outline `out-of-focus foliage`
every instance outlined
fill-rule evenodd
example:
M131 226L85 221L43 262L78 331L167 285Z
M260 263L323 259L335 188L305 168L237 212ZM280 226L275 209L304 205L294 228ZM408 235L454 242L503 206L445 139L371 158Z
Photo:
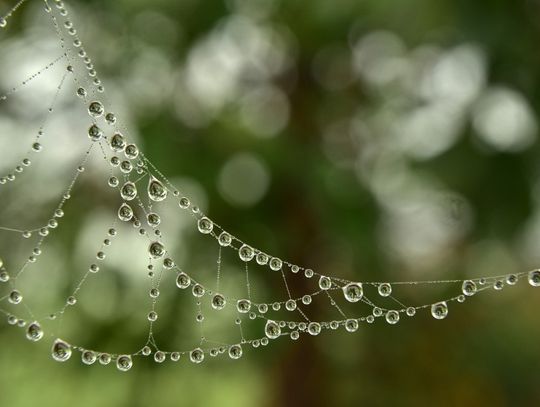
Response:
M539 265L540 210L538 121L540 105L540 3L536 1L454 1L245 0L73 1L66 2L80 35L108 91L111 102L145 152L161 170L196 198L206 212L241 238L293 262L352 280L411 280L473 277L523 271ZM246 352L240 362L219 358L200 365L142 363L126 375L113 368L52 363L45 344L29 345L15 329L0 325L0 405L150 406L391 405L530 406L540 404L539 294L522 282L514 289L490 293L453 308L445 321L434 321L427 313L390 327L382 323L362 327L356 334L328 333L314 339L303 337L298 342L278 341L267 348ZM145 312L138 304L146 298L146 280L133 278L131 265L119 257L109 277L85 291L87 306L64 322L75 335L110 350L138 346L146 333L141 320ZM51 276L41 299L52 304L69 291L69 271L84 268L109 218L104 185L88 183L79 190L55 243L46 247L44 265ZM2 90L58 55L57 42L37 0L18 11L6 32L0 32L0 86ZM14 111L0 107L0 167L10 168L9 151L24 150L19 144L57 82L44 76ZM44 165L45 182L23 182L21 188L2 198L2 210L17 211L22 224L46 215L66 180L60 175L73 168ZM197 243L185 218L170 223L186 264L212 263L216 255ZM183 312L182 303L168 298L171 309L161 322L163 339L193 329L191 309ZM76 116L53 125L69 147L70 133L84 131L85 122ZM284 292L280 281L260 276L253 283L278 296ZM16 252L16 242L2 235L2 252ZM60 153L77 157L81 149L65 147ZM415 289L407 295L416 301Z

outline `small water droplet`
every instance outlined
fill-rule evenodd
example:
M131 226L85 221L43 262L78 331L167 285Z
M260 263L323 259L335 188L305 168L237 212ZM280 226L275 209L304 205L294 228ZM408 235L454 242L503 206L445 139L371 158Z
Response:
M444 301L437 303L433 304L431 308L431 312L432 316L436 319L444 319L448 314L448 307L446 302Z
M221 310L225 307L226 303L225 297L222 295L218 293L213 296L211 304L213 309L217 310Z
M152 176L151 176L149 180L147 191L149 196L152 201L159 202L165 200L167 196L167 191L161 182Z
M400 317L399 312L394 310L391 310L386 313L386 321L390 324L395 324L398 322L399 322Z
M392 292L392 288L390 284L388 283L383 283L378 285L378 292L380 296L385 297L386 297L390 296Z
M350 282L342 288L345 299L350 302L353 303L357 302L361 300L363 296L363 287L361 283Z
M254 250L249 246L244 244L240 247L239 252L239 256L242 261L247 262L252 260L254 256Z
M56 339L53 344L51 352L53 359L59 362L65 362L70 358L72 354L72 350L70 345L64 341L60 339Z
M116 361L116 365L118 370L124 372L130 370L133 365L132 359L131 356L127 355L119 355Z
M206 217L204 217L198 220L198 229L200 233L204 234L208 234L212 232L213 228L213 222L209 219Z
M265 335L270 339L274 339L278 338L281 334L281 329L278 324L275 321L269 320L266 322L265 329Z
M110 142L110 146L112 150L116 152L120 152L124 150L126 145L126 143L122 134L118 132L116 132L112 137Z
M261 265L265 265L268 263L269 259L268 255L264 254L266 253L259 252L256 256L256 260L257 264Z
M11 304L18 304L22 301L23 297L21 293L17 290L12 290L9 295L8 300Z
M528 273L528 281L531 286L536 287L540 287L540 270L535 270Z
M190 361L197 364L202 362L204 359L204 351L200 348L196 348L190 352Z
M125 221L130 221L133 217L133 211L131 207L125 203L123 203L120 207L118 212L118 216L120 220Z
M232 241L232 238L230 234L224 231L219 235L218 240L218 242L221 246L226 247L230 245Z
M296 301L292 299L288 299L285 304L285 308L289 311L292 311L296 310L297 306Z
M191 285L191 281L190 277L186 274L182 272L183 273L179 273L177 277L176 282L177 287L181 289L185 289L189 287Z
M353 332L357 331L357 330L359 326L358 321L355 319L347 319L345 322L345 328L347 331L352 333ZM331 325L332 329L336 329L332 326Z
M328 290L331 288L332 284L332 282L330 278L326 276L321 276L319 280L319 288L322 290Z
M465 280L462 285L462 290L463 294L467 296L471 296L475 294L477 291L477 286L475 282L471 280Z
M154 360L156 363L160 363L164 362L166 358L166 354L165 353L161 351L158 351L154 353Z
M125 156L129 159L134 159L138 157L139 153L139 151L136 145L134 144L128 144L125 148L125 152L124 150Z
M91 365L95 363L97 359L97 356L95 352L88 350L86 350L82 352L81 357L82 362L87 365Z
M103 133L101 129L96 125L94 123L88 130L88 134L89 138L93 141L97 141L101 139L103 137Z
M27 339L34 342L38 341L42 338L44 334L40 324L36 321L29 324L26 331L26 335Z
M199 284L195 284L192 289L192 294L196 297L201 297L205 294L205 290L204 287Z
M102 103L98 101L94 101L89 104L88 109L88 113L93 117L97 117L95 118L102 116L104 112L104 108Z
M247 313L250 311L251 307L251 301L247 299L241 299L237 301L237 309L239 313Z
M308 328L308 333L313 336L319 335L319 334L321 331L321 325L317 322L310 322L308 325L307 330Z
M232 359L239 359L242 355L243 351L241 346L237 344L233 345L229 348L229 357Z
M122 187L120 192L121 196L124 200L129 201L135 199L137 195L137 190L135 185L133 182L127 181Z

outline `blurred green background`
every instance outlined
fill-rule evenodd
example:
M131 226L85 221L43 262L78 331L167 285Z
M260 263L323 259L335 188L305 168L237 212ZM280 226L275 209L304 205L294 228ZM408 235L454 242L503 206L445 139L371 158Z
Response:
M539 265L540 212L538 118L540 106L540 1L358 1L237 0L71 1L65 4L107 91L107 101L149 158L224 228L260 249L316 271L353 280L380 281L469 278L525 271ZM535 406L540 404L539 293L522 281L515 287L473 297L464 304L452 304L447 319L436 322L426 311L392 326L379 321L350 334L342 330L293 341L282 339L256 350L244 348L244 357L235 362L221 356L196 366L186 361L158 363L136 359L132 371L122 375L112 366L82 366L77 352L67 364L53 362L48 352L50 340L30 345L20 329L0 323L0 406L92 406L359 406ZM77 307L67 312L62 327L52 326L76 344L114 352L139 350L147 335L148 287L144 246L136 257L139 239L126 226L112 247L106 268L84 286ZM105 184L109 169L97 155L73 192L60 225L21 283L42 313L59 307L86 270L117 210L118 199ZM80 141L89 119L74 97L75 85L69 80L48 123L51 142L27 174L0 190L0 225L25 228L47 221L87 144ZM42 1L28 1L0 33L0 94L61 54ZM39 127L65 67L58 65L0 105L0 169L10 172ZM183 267L212 282L218 248L198 234L190 217L164 205L165 230ZM163 288L155 337L168 348L193 346L199 333L192 299ZM33 247L30 241L0 231L0 255L7 267L16 268ZM398 299L415 305L458 294L460 286L396 291ZM285 297L281 279L252 268L253 290L266 299ZM224 259L224 292L242 290L243 268L230 252ZM209 331L225 341L237 334L233 313L227 321L209 322ZM305 279L290 279L291 288L297 296L314 288ZM334 310L323 300L310 311L322 320ZM249 337L261 336L261 326L245 327ZM12 2L0 1L0 15Z

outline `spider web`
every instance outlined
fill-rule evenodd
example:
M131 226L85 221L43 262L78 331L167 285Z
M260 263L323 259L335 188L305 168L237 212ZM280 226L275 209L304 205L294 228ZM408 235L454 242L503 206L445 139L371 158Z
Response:
M0 253L1 313L5 314L8 323L23 330L30 341L50 340L52 358L65 363L76 351L84 364L115 364L120 371L128 371L137 357L151 357L157 363L187 359L196 364L221 353L238 360L247 348L256 349L282 338L297 340L303 335L316 336L327 330L353 332L378 320L393 325L423 313L430 313L435 319L445 319L451 307L483 292L514 285L525 277L532 286L540 286L540 270L463 280L399 281L351 281L283 260L240 239L208 217L184 191L164 175L134 142L120 116L114 113L114 108L63 2L44 0L44 10L56 37L56 57L38 68L0 96L0 107L18 119L37 124L34 137L25 148L17 147L21 157L3 153L4 159L14 163L12 171L0 177L0 186L3 199L1 238L16 242L17 251ZM86 332L70 330L64 320L71 318L78 329L83 323L77 309L89 298L103 294L87 287L107 273L113 273L122 268L128 280L143 275L148 278L141 286L142 294L138 301L145 304L144 319L137 310L115 326L121 331L135 320L143 324L144 333L139 348L115 350L93 348ZM56 276L47 269L55 257L53 241L57 230L81 203L76 197L85 190L104 187L108 190L106 202L100 204L106 208L100 240L87 243L96 249L94 258L88 260L85 270L74 270L71 276ZM56 201L51 208L37 210L30 199L16 205L12 184L29 184L28 192L38 190ZM177 230L181 223L198 232L200 255L185 263ZM58 103L68 104L73 115L73 128L58 128L58 122L71 120L55 117ZM39 117L28 118L15 107L29 99L38 106L47 106ZM282 287L282 297L272 299L258 277L262 273ZM189 322L179 322L179 327L160 327L161 315L171 313L180 320L191 320L195 329L185 329ZM17 225L17 211L32 209L35 213L35 227ZM62 300L46 298L47 286L61 282L66 288ZM31 93L34 83L40 79L55 84L45 95ZM21 0L0 21L0 28L7 29L13 13L26 1ZM63 183L61 187L49 187L45 173L50 169ZM306 292L293 291L297 280L305 280ZM138 267L127 267L125 253L137 260ZM428 300L418 302L418 291L427 292ZM68 160L62 159L67 145L70 152ZM217 253L210 259L205 253ZM170 308L168 303L181 304ZM127 245L120 242L129 238Z

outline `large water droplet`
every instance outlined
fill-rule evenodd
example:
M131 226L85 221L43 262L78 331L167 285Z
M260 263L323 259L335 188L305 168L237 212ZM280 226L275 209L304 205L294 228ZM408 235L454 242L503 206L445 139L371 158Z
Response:
M462 291L464 295L469 296L470 296L474 295L477 291L477 287L475 282L471 280L465 280L462 285Z
M119 355L116 361L116 365L118 369L119 370L124 372L130 370L133 364L131 356L127 355Z
M251 307L251 301L246 299L241 299L237 301L237 308L238 312L243 313L247 313L250 311Z
M121 196L124 200L129 201L135 199L137 195L137 190L135 185L133 182L127 181L122 187L120 193L121 191Z
M88 112L91 116L96 117L100 117L104 112L104 108L102 103L98 101L94 101L89 104L88 108Z
M239 256L241 260L247 262L252 260L255 254L253 249L249 246L244 244L240 247L239 252Z
M268 320L265 326L265 335L270 339L274 339L278 338L281 334L281 329L279 325L279 324L274 321L270 320Z
M392 288L390 284L388 283L383 283L378 285L378 292L380 296L385 297L386 297L390 296L392 292Z
M218 293L213 296L211 305L213 306L211 307L217 310L221 310L225 307L226 303L226 300L223 295L222 295Z
M194 363L201 363L204 359L204 351L200 348L196 348L190 352L190 361Z
M342 288L344 296L346 300L353 303L357 302L361 300L363 296L363 288L361 283L350 282Z
M139 151L136 145L134 144L128 144L125 148L125 152L124 150L125 156L129 159L134 159L138 157L139 153Z
M201 297L205 294L205 290L203 286L199 284L195 284L192 289L192 294L196 297Z
M101 129L96 125L94 123L88 130L88 134L89 138L93 141L97 141L101 139L103 135L103 133Z
M157 259L165 255L165 249L163 245L159 242L152 242L149 247L149 253L152 258Z
M357 331L359 324L358 326L358 321L355 319L347 319L345 322L345 328L347 331L352 333L353 332Z
M43 338L44 333L39 323L37 321L29 324L27 328L26 335L27 339L28 339L35 342L38 341Z
M297 306L296 301L292 299L288 299L285 304L285 308L289 311L292 311L296 310Z
M433 304L431 308L431 312L432 316L436 319L444 319L448 314L448 307L446 302L443 301L438 303Z
M236 345L232 345L229 349L229 355L231 359L239 359L242 355L242 347L238 344L234 344Z
M232 241L232 238L230 234L224 231L219 235L218 240L219 244L224 247L226 247L230 245Z
M128 221L132 219L133 217L133 211L131 207L125 203L123 203L120 207L118 211L118 216L120 220L124 221Z
M308 329L307 327L309 334L310 334L314 336L319 335L319 334L321 331L321 325L317 322L310 322L308 325Z
M112 136L110 143L111 149L116 152L120 152L124 150L126 143L122 134L118 132Z
M208 234L212 232L213 228L213 222L209 219L206 217L204 217L198 220L198 229L200 233L204 234Z
M528 281L531 286L536 287L540 287L540 270L535 270L528 273Z
M82 352L81 357L82 362L87 365L91 365L95 363L97 359L97 356L95 352L88 350L86 350Z
M387 312L385 317L387 322L392 325L397 323L398 322L399 322L400 317L399 312L394 310L391 310Z
M53 344L51 352L53 359L59 362L64 362L68 360L71 356L72 352L71 346L67 343L60 339L56 339Z
M148 225L152 227L156 227L160 225L161 220L159 215L155 213L149 213L147 216L147 221Z
M272 257L269 261L269 265L270 269L274 271L278 271L281 270L282 266L282 260L278 259L280 258ZM257 260L261 260L259 259L257 258Z
M331 288L332 284L332 282L330 278L326 276L321 276L319 280L319 286L321 290L327 290Z
M181 289L185 289L189 287L191 285L191 281L190 277L186 274L182 272L180 273L179 273L177 277L176 282L177 287Z
M148 194L151 200L158 202L165 200L167 196L167 191L161 182L152 176L151 176L149 180L148 187Z

